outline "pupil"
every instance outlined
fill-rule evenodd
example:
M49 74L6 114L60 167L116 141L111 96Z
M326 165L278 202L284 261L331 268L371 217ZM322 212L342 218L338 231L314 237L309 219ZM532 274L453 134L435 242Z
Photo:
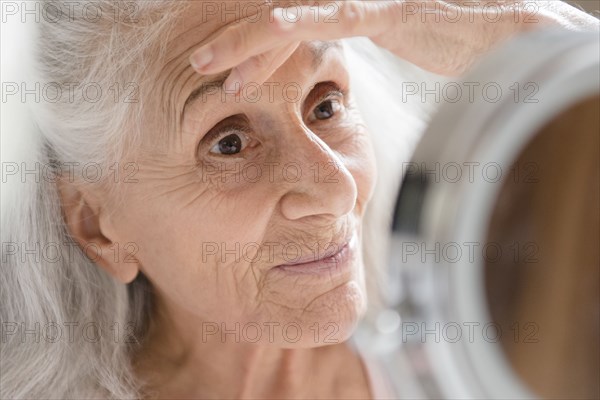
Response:
M241 152L242 142L240 138L237 134L232 134L222 139L219 143L219 149L222 154L230 155L237 154Z
M333 112L332 105L331 101L326 101L318 106L316 110L316 115L317 119L327 119L332 117L333 116Z

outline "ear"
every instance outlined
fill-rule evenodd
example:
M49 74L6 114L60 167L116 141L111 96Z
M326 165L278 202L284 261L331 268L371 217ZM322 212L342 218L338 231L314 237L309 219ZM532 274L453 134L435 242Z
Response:
M107 211L89 201L89 196L72 183L59 179L58 184L59 195L61 199L62 209L66 225L71 236L79 245L86 255L91 260L113 277L125 284L132 282L140 271L140 263L136 258L127 252L128 248L121 243L112 240L102 228L107 225Z

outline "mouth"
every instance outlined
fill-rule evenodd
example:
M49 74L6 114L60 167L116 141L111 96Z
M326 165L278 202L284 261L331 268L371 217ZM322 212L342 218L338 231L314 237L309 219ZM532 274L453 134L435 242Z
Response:
M297 274L330 274L334 272L340 272L349 269L355 255L357 242L356 232L349 240L336 245L331 246L332 248L327 251L318 259L314 256L304 258L295 262L280 265L274 268L288 273Z

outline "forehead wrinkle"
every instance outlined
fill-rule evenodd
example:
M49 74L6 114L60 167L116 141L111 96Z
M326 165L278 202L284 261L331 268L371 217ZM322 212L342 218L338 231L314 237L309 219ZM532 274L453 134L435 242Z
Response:
M174 129L176 132L176 137L182 135L177 135L177 130L180 129L183 116L179 111L180 107L177 107L177 102L180 97L180 93L174 94L175 89L184 90L189 81L198 76L191 66L188 61L188 55L196 48L200 46L205 42L210 40L211 36L229 24L227 24L211 31L204 39L199 42L193 42L181 49L181 44L182 40L177 39L183 36L188 38L190 33L199 27L196 24L173 38L169 44L176 44L171 47L172 51L177 53L171 57L167 56L167 60L160 71L158 76L166 76L167 78L163 80L159 94L160 98L161 108L165 111L175 120L168 132ZM176 85L189 68L190 72L188 76L180 85ZM180 67L181 71L177 72Z
M187 84L196 77L200 75L185 61L184 68L177 74L173 80L166 80L162 86L172 82L167 89L162 91L162 93L167 92L165 108L170 110L170 114L176 118L175 128L175 137L181 138L181 130L186 110L196 102L208 89L216 87L221 88L224 82L230 73L230 70L222 72L212 76L212 79L208 79L203 82L189 94L181 108L177 108L177 103ZM335 41L315 41L303 42L302 47L306 49L310 54L312 58L312 67L316 72L323 63L326 54L331 48L342 49L340 41ZM174 63L173 71L181 64L175 63L182 57L192 48L197 45L193 45L182 51L180 56L176 57L164 65L163 72L170 65ZM191 72L180 86L175 84L188 69ZM175 87L179 88L179 93L174 94ZM209 76L202 76L203 79Z
M219 18L212 19L217 23L211 23L211 20L200 24L194 24L188 25L184 23L180 25L183 29L178 32L177 35L170 38L168 47L173 51L177 51L177 55L173 57L169 57L167 52L167 61L159 72L159 76L167 76L160 85L158 96L161 109L167 114L167 118L171 117L175 119L175 124L169 124L167 135L171 136L171 131L175 128L176 137L183 135L178 135L183 117L183 106L180 111L176 104L180 97L174 96L177 86L182 92L190 80L198 76L188 64L186 57L184 63L184 68L176 74L176 72L181 63L182 58L191 53L193 49L197 48L210 41L223 30L232 25L238 22L249 15L245 15L240 18L235 18L223 24L218 23ZM206 33L201 41L194 41L180 50L181 44L186 42L184 38L193 37L192 33L200 28L208 28ZM332 47L331 43L323 42L324 46L317 46L317 50L314 56L321 59L327 48ZM271 8L272 0L264 0L256 5L260 7L266 6ZM226 76L217 75L215 80L213 80L213 84L218 84L224 82ZM189 69L191 73L182 83L179 87L176 84L186 72ZM284 1L284 4L291 3L295 4L298 2ZM303 0L299 3L309 3ZM229 74L228 70L222 74Z
M217 74L215 74L213 79L204 82L200 84L200 86L193 90L186 100L183 107L181 114L181 118L183 121L183 116L187 108L191 106L198 98L202 98L207 90L215 87L218 88L222 87L227 78L232 70L228 70ZM210 75L203 75L204 78Z
M196 25L193 23L184 30L180 32L175 36L170 39L169 43L174 43L178 44L184 41L186 39L179 40L180 36L186 38L194 36L190 33L200 28L203 28L208 31L204 33L204 36L202 40L193 43L185 50L188 51L195 47L199 47L209 42L220 34L223 30L244 20L245 19L256 15L258 13L248 14L241 14L236 18L227 19L227 15L233 15L230 13L225 15L225 20L223 20L221 13L217 14L213 19L204 20L204 16L201 12L194 16L204 21ZM258 8L270 5L273 0L263 0L262 2L258 2L255 4ZM221 3L221 8L228 0ZM202 1L198 1L198 3L202 3Z
M324 59L324 56L328 49L333 48L341 49L340 41L315 41L311 42L305 42L304 47L310 52L313 59L312 64L314 70L318 70ZM182 112L181 118L182 120L185 109L193 104L197 98L201 97L207 89L217 86L218 87L222 86L230 72L229 70L216 75L214 79L202 84L189 95L184 105L184 108Z
M159 94L161 98L160 103L163 110L167 111L169 116L173 116L176 123L172 125L175 131L175 137L182 138L182 135L177 135L179 129L181 129L185 107L181 107L181 112L178 111L177 102L180 96L174 96L174 91L177 85L176 84L187 70L191 70L190 74L180 87L180 91L183 91L189 81L199 75L195 72L187 60L187 55L197 48L208 42L220 32L229 26L237 22L237 20L233 20L221 25L217 25L206 34L203 39L198 42L193 42L186 47L177 51L177 55L170 57L159 72L159 76L166 76L170 78L164 80ZM200 26L194 24L178 34L170 40L170 44L175 44L172 48L174 52L183 40L177 40L182 37L186 38L191 36L191 32L197 30ZM183 69L172 78L174 73L181 64L183 58ZM201 24L212 28L210 22ZM174 68L169 68L172 64Z
M161 71L161 75L166 77L162 82L159 93L161 100L161 109L166 113L165 117L172 121L168 126L166 134L167 134L168 143L172 143L172 139L182 136L178 134L181 125L178 102L182 92L186 86L194 77L194 72L189 65L190 73L186 74L188 70L187 59L184 57L185 51L181 56L169 61Z

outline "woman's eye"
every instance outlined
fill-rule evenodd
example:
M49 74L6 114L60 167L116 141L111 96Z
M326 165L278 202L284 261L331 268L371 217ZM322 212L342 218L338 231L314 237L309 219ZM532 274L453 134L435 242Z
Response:
M235 155L241 153L247 145L249 140L245 134L241 133L231 133L221 139L214 145L210 151L212 153L222 155Z
M339 100L335 99L327 99L319 104L312 112L308 118L310 122L326 120L333 118L334 116L342 110L342 106Z

